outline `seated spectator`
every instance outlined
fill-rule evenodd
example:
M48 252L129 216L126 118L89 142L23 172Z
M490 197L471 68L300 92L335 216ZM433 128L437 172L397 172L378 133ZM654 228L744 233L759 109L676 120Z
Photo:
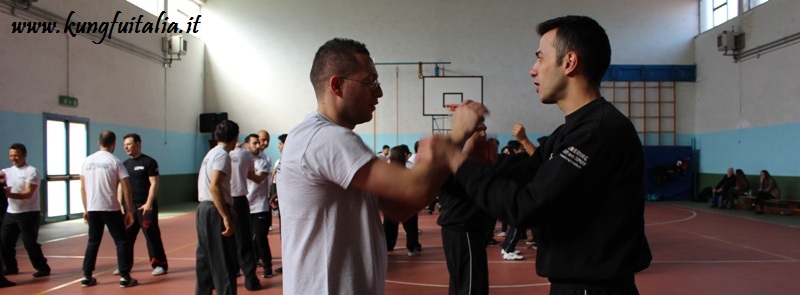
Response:
M736 169L735 174L735 186L729 190L729 191L724 202L728 204L728 209L734 209L735 201L737 196L749 194L750 190L750 185L744 172L740 169Z
M755 205L755 214L764 214L764 204L765 200L772 199L780 199L781 191L777 183L771 176L767 170L762 170L760 176L760 185L759 190L755 193L756 200Z
M722 202L726 199L722 197L726 197L730 188L734 187L736 181L733 168L729 167L727 170L727 174L723 177L715 187L713 191L714 194L711 200L711 208L718 208L724 209L726 205Z

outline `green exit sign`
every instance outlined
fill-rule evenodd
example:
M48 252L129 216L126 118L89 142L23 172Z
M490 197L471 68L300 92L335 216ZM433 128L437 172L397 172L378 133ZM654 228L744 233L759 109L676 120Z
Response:
M78 105L78 99L73 97L67 96L59 96L59 105L70 107L77 107Z

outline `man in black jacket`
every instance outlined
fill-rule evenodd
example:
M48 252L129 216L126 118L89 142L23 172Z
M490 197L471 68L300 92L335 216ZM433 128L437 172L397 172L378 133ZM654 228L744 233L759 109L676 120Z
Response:
M728 193L731 188L735 187L736 183L736 178L734 174L734 169L731 167L729 167L726 173L715 187L713 197L711 200L711 208L716 208L725 209L729 205L732 210L733 204L726 204L727 197Z
M644 198L643 187L645 160L640 140L631 122L611 104L600 96L600 81L610 62L610 45L604 29L593 19L581 16L567 16L546 21L538 25L537 30L541 37L536 61L530 73L543 104L557 104L565 115L565 122L552 133L528 160L504 167L496 167L466 159L471 147L460 148L443 137L433 137L435 159L449 166L457 181L465 188L468 198L492 215L519 227L536 227L538 246L536 266L537 274L548 278L551 283L550 294L638 294L633 274L648 267L652 259L644 230ZM453 130L471 133L488 111L478 103L465 101L453 116Z

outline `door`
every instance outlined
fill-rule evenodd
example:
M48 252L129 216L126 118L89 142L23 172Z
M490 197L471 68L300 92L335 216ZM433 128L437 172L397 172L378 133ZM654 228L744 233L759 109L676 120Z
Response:
M45 127L46 171L45 176L46 184L45 221L56 221L81 218L84 211L80 193L80 172L82 163L88 154L88 119L50 114L45 114Z

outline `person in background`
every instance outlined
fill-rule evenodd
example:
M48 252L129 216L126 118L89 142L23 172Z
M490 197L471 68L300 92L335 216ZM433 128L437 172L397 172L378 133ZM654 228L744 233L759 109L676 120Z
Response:
M762 170L760 174L760 183L759 190L755 193L756 200L754 205L755 207L755 214L764 214L764 206L765 200L774 199L780 199L781 194L781 190L777 183L767 170Z

